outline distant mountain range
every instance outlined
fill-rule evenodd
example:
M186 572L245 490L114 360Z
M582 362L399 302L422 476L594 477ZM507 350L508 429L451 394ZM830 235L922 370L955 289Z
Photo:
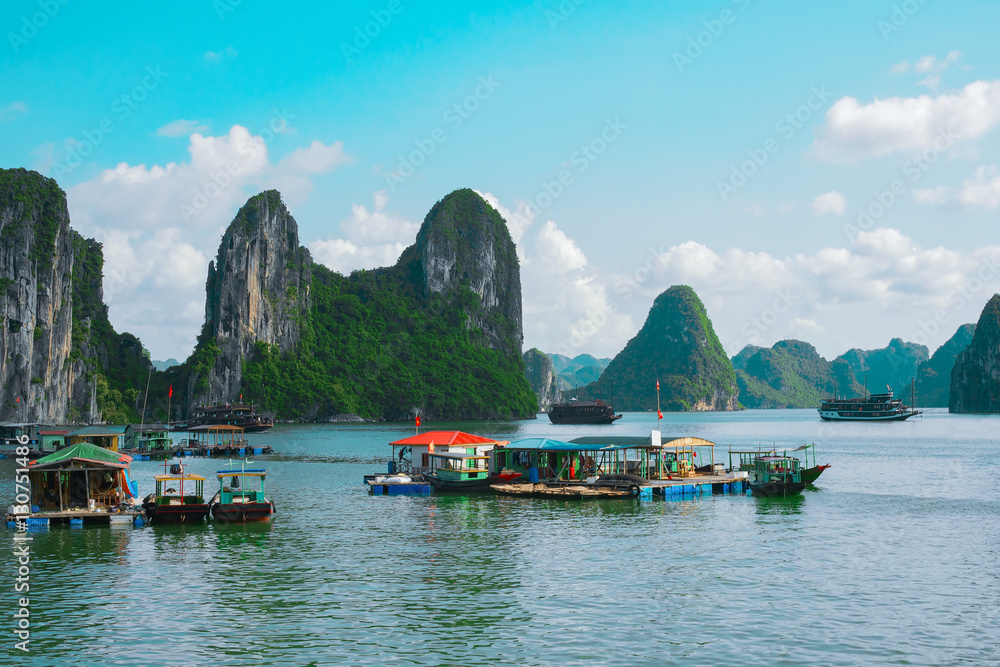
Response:
M565 391L589 384L596 381L611 362L611 358L603 358L599 359L589 354L581 354L572 358L559 354L545 353L551 361L558 380L560 390Z
M173 358L170 358L164 361L153 360L151 362L154 368L158 371L162 372L173 366L178 366L182 363Z

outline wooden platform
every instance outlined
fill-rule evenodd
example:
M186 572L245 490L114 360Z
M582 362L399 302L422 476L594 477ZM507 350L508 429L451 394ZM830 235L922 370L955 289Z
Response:
M601 486L579 482L560 481L556 482L521 483L498 484L490 486L494 491L508 495L543 497L586 498L620 498L637 497L641 499L647 499L654 495L664 497L745 493L748 488L745 476L721 475L703 475L667 480L647 480L640 484L631 485L625 482L615 486Z
M274 453L270 446L241 448L227 447L196 446L192 447L176 448L169 450L140 451L136 450L122 450L122 454L127 454L137 461L146 460L160 460L175 457L182 458L192 456L197 456L219 458L254 456Z

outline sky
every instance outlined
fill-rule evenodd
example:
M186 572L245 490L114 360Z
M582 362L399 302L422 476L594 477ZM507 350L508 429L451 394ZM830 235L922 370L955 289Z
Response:
M204 318L205 278L223 232L245 199L265 189L279 189L316 261L340 272L393 264L435 202L460 187L476 189L505 216L521 262L525 345L553 353L613 356L640 329L655 296L673 284L689 284L699 293L727 353L792 337L810 342L828 359L854 347L883 348L894 336L936 349L1000 290L1000 245L995 234L1000 198L1000 48L996 40L1000 3L988 1L684 2L444 2L266 3L253 0L203 0L164 7L69 0L9 0L0 9L0 167L29 167L55 179L66 192L74 229L105 244L104 292L113 326L139 336L154 359L187 358Z

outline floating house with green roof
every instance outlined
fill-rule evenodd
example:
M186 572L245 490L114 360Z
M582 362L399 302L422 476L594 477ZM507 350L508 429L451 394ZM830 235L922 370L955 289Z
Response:
M127 499L136 497L138 493L137 485L128 477L131 457L82 441L31 462L27 472L30 484L33 515L62 519L74 518L82 514L107 516Z

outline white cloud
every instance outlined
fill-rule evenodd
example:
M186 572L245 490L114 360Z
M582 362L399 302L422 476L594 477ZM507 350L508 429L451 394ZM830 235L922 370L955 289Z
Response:
M0 122L9 122L27 114L27 105L22 101L15 101L5 107L0 108Z
M215 63L221 62L225 58L235 58L239 53L232 47L230 46L218 52L209 51L204 54L205 59L210 62Z
M386 190L374 193L374 207L371 211L363 205L353 204L351 217L340 222L340 227L347 239L338 238L314 241L308 245L315 260L335 271L346 274L359 269L370 269L394 264L404 249L414 242L420 225L386 212L389 199Z
M112 297L108 312L117 329L138 334L155 357L185 358L189 352L202 322L207 258L215 255L220 236L246 198L264 189L279 188L289 205L300 203L312 188L312 176L329 171L351 159L339 141L329 146L316 142L275 163L271 159L268 143L242 126L234 125L227 134L216 137L193 133L189 139L189 161L148 166L144 164L130 165L124 162L68 189L68 202L75 229L104 241L106 258L105 289ZM170 313L196 313L188 319L178 316L174 327ZM278 185L290 183L294 185L289 194Z
M819 129L811 150L821 159L832 162L851 162L859 159L885 156L893 153L922 150L944 137L956 142L979 138L1000 122L1000 81L981 81L968 84L960 92L935 96L925 95L908 98L897 97L882 99L863 105L854 97L841 98L827 111L824 123Z
M960 51L955 50L948 53L946 57L940 60L935 55L924 55L911 65L908 61L905 60L891 67L890 70L893 74L903 74L912 71L922 74L927 73L941 72L947 69L954 64L959 68L965 70L972 69L968 65L956 64L961 55ZM926 80L917 83L925 84ZM937 79L939 82L940 78L938 75Z
M820 216L830 212L840 216L844 214L846 207L846 200L842 194L834 190L818 196L813 201L811 206L814 214Z
M995 165L980 165L972 175L964 180L961 186L954 191L944 185L914 191L914 197L917 202L933 204L956 204L969 207L977 207L994 209L1000 206L1000 173Z
M157 134L161 136L173 137L188 136L195 133L205 133L210 129L203 121L179 119L171 122L161 127L157 130Z

